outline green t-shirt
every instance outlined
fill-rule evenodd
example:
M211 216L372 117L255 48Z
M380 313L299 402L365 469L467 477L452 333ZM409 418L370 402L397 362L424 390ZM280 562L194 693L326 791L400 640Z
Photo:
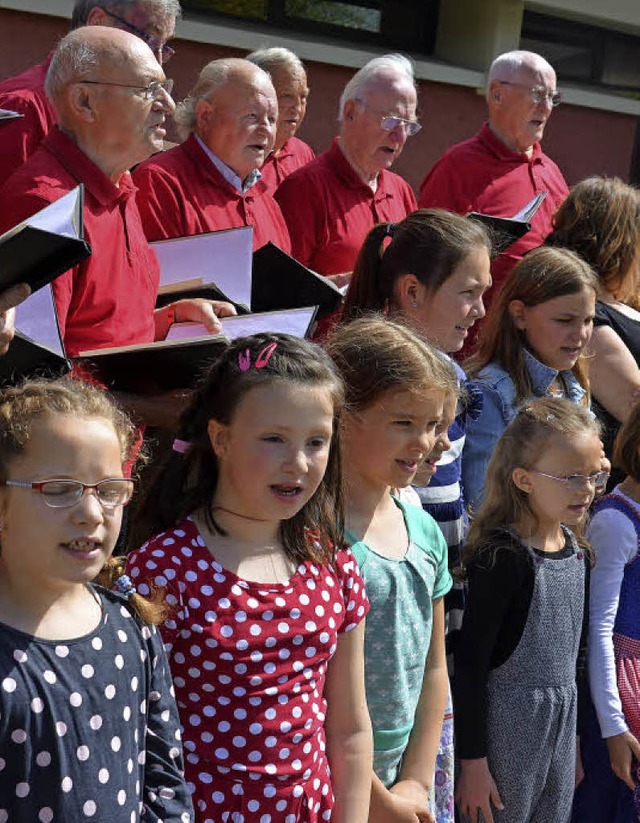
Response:
M351 548L360 567L371 606L366 623L365 648L365 675L367 700L374 731L374 771L387 787L394 784L409 739L422 686L426 659L431 639L433 616L433 600L446 594L451 589L452 579L448 570L446 542L434 519L419 507L393 499L402 512L408 535L408 550L402 559L393 559L382 555L361 541L352 542Z

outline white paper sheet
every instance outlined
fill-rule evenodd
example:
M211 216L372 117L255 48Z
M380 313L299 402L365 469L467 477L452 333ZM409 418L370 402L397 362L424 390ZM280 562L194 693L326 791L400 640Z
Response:
M16 328L39 344L47 346L62 356L66 356L59 332L57 322L51 285L49 284L30 296L16 308Z
M239 337L262 333L286 333L300 338L304 337L316 311L316 307L308 307L295 309L244 315L228 318L221 318L221 334L232 340ZM191 323L174 324L170 329L166 340L187 340L209 335L205 327L199 324Z
M193 278L203 278L205 284L213 283L232 301L250 306L253 239L253 228L248 226L234 229L154 242L150 244L156 253L160 264L160 284L165 285Z

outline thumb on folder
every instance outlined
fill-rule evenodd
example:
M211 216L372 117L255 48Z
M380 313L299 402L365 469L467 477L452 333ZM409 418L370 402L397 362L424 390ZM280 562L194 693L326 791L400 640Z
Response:
M4 355L8 349L15 332L15 307L21 303L30 295L31 291L28 285L23 283L14 286L0 294L0 355Z

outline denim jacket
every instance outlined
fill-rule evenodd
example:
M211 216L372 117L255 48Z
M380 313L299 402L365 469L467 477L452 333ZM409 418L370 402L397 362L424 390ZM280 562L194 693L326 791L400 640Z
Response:
M515 416L519 408L515 400L515 386L509 374L497 362L491 362L467 385L482 392L482 409L478 418L468 420L462 464L462 473L464 496L467 504L476 511L482 501L486 471L491 456L497 442L508 424ZM570 369L559 372L541 363L528 351L524 350L525 364L530 376L533 392L532 399L550 395L549 387L558 376L563 384L566 398L577 404L582 404L585 392Z

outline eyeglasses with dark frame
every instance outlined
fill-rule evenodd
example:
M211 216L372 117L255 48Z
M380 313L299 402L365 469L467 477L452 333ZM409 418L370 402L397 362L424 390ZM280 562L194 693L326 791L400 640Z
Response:
M537 106L545 100L551 103L552 107L557 107L562 101L562 94L558 91L551 91L542 86L531 87L524 84L503 80L499 80L500 83L516 87L522 88L528 91L532 102Z
M570 475L562 477L543 472L536 469L530 469L532 472L563 483L569 491L574 492L582 491L586 482L596 491L605 489L609 477L609 473L605 471L597 472L591 475Z
M103 85L119 87L140 91L144 99L149 102L159 100L165 94L170 97L174 82L172 78L166 78L162 81L153 81L146 86L140 86L110 81L90 80L81 80L75 81L82 84L97 85Z
M154 54L160 53L161 57L160 63L164 64L175 55L175 49L165 43L161 45L160 41L155 37L124 18L116 14L101 5L100 8L111 18L127 28L130 32L144 41L150 48Z
M71 479L57 479L53 478L45 481L28 481L8 480L0 481L0 486L30 489L41 494L46 505L52 508L69 508L77 504L82 498L87 490L95 490L95 494L103 509L110 510L126 505L132 497L135 487L135 480L127 478L109 478L102 480L95 484L85 484L79 481Z
M422 129L422 125L416 120L411 120L394 115L384 115L368 106L363 100L357 99L356 101L365 109L375 114L380 116L380 122L381 126L385 131L392 132L400 126L404 127L408 137L414 136Z

